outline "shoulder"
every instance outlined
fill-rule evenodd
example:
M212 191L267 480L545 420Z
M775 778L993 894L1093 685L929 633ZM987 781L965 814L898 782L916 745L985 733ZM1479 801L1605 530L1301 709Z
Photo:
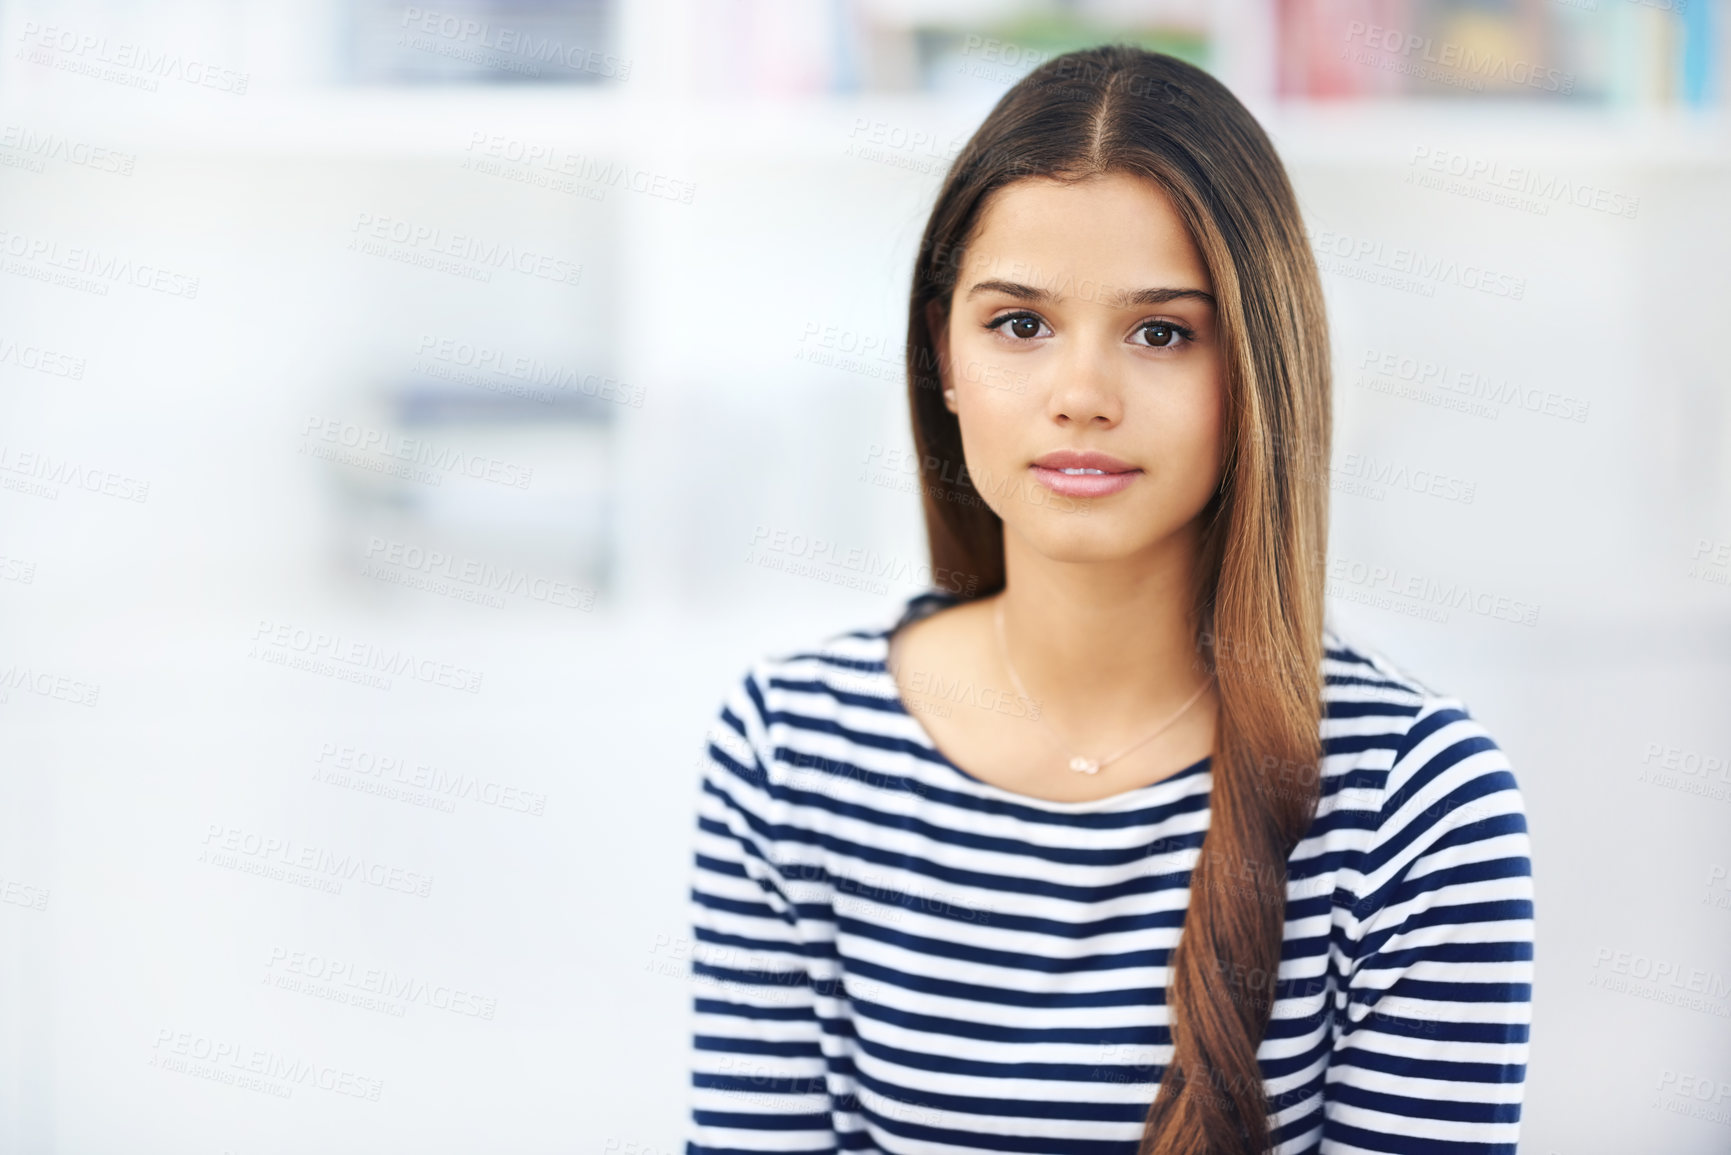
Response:
M879 622L817 636L806 644L766 653L753 660L733 688L733 697L750 713L751 719L766 730L774 726L800 726L830 714L840 705L883 704L886 697L884 656L889 622Z
M1417 745L1441 731L1452 740L1474 734L1489 743L1490 739L1462 700L1419 679L1380 652L1348 638L1332 628L1324 631L1323 737L1330 753L1358 750L1381 756L1367 760L1391 770L1411 766L1410 757Z
M1330 628L1323 633L1324 653L1323 665L1325 709L1330 716L1403 718L1416 712L1427 698L1441 697L1433 689L1380 653Z
M894 630L961 602L956 596L934 590L919 593L893 606L874 621L815 637L807 644L767 653L755 659L731 689L729 701L765 729L776 724L796 725L811 719L794 706L825 713L837 706L886 707L896 692L884 662L889 636Z
M1411 863L1421 854L1478 842L1478 853L1511 854L1526 865L1524 804L1507 754L1462 700L1420 680L1382 654L1330 630L1325 631L1323 749L1355 795L1370 836L1361 869L1371 875Z
M949 603L943 596L922 594L896 606L877 620L814 637L809 643L763 654L752 661L728 689L719 714L712 727L712 746L735 749L751 782L768 796L782 797L814 775L802 771L833 771L850 767L874 753L909 747L905 715L899 706L896 688L884 661L890 631Z

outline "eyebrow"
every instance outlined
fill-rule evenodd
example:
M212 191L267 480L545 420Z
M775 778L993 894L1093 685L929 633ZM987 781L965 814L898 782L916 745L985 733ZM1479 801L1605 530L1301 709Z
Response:
M1217 304L1213 294L1197 289L1177 288L1146 288L1124 294L1124 306L1148 306L1165 304L1177 300L1199 300L1213 307ZM1029 303L1050 304L1056 300L1056 295L1047 289L1015 282L999 280L989 280L976 283L967 291L966 300L982 292L998 292Z

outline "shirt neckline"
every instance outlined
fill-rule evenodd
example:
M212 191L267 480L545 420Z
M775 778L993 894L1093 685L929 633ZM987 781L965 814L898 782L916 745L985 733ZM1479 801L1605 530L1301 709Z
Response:
M905 718L916 740L942 767L966 780L977 792L985 792L992 800L1062 814L1082 814L1133 809L1179 799L1188 793L1190 780L1207 771L1212 761L1209 755L1161 779L1099 798L1079 801L1050 800L1014 791L983 780L954 762L937 744L920 719L908 709L887 659L892 633L915 620L965 600L940 590L921 592L908 598L898 618L872 635L876 646L875 664L884 682L886 701Z

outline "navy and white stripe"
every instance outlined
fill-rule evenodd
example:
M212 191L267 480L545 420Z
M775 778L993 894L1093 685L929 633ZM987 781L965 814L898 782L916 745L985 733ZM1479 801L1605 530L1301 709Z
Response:
M733 689L711 728L701 776L691 906L696 1014L686 1155L746 1152L1025 1153L1132 1155L1171 1049L1165 988L1210 807L1208 759L1164 780L1099 800L1069 804L1035 799L987 784L950 763L907 709L885 664L889 627L840 634L808 651L759 660ZM1259 1051L1278 1154L1515 1152L1528 1041L1533 926L1529 850L1522 802L1505 755L1457 700L1433 693L1373 653L1351 648L1331 629L1326 635L1321 801L1315 823L1289 860L1285 937L1272 1022ZM926 593L910 600L899 620L940 607L951 599Z

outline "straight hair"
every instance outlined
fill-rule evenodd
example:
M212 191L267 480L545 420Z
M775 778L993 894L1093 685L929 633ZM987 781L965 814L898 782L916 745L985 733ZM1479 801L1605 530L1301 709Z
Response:
M1138 175L1162 189L1185 222L1214 283L1226 402L1220 487L1203 509L1193 623L1198 668L1217 678L1218 725L1211 761L1210 815L1167 985L1173 1052L1145 1121L1139 1155L1263 1155L1270 1145L1269 1104L1257 1055L1275 1000L1285 923L1286 861L1314 818L1319 780L1327 469L1331 430L1329 347L1321 285L1290 182L1265 132L1229 90L1202 70L1167 55L1115 44L1062 55L1035 69L1002 97L960 152L942 184L916 259L908 315L908 394L933 572L965 573L978 579L963 600L997 594L1005 584L1002 526L965 467L959 422L944 404L933 322L945 323L969 243L991 196L1012 182L1032 178L1079 181L1111 172Z

